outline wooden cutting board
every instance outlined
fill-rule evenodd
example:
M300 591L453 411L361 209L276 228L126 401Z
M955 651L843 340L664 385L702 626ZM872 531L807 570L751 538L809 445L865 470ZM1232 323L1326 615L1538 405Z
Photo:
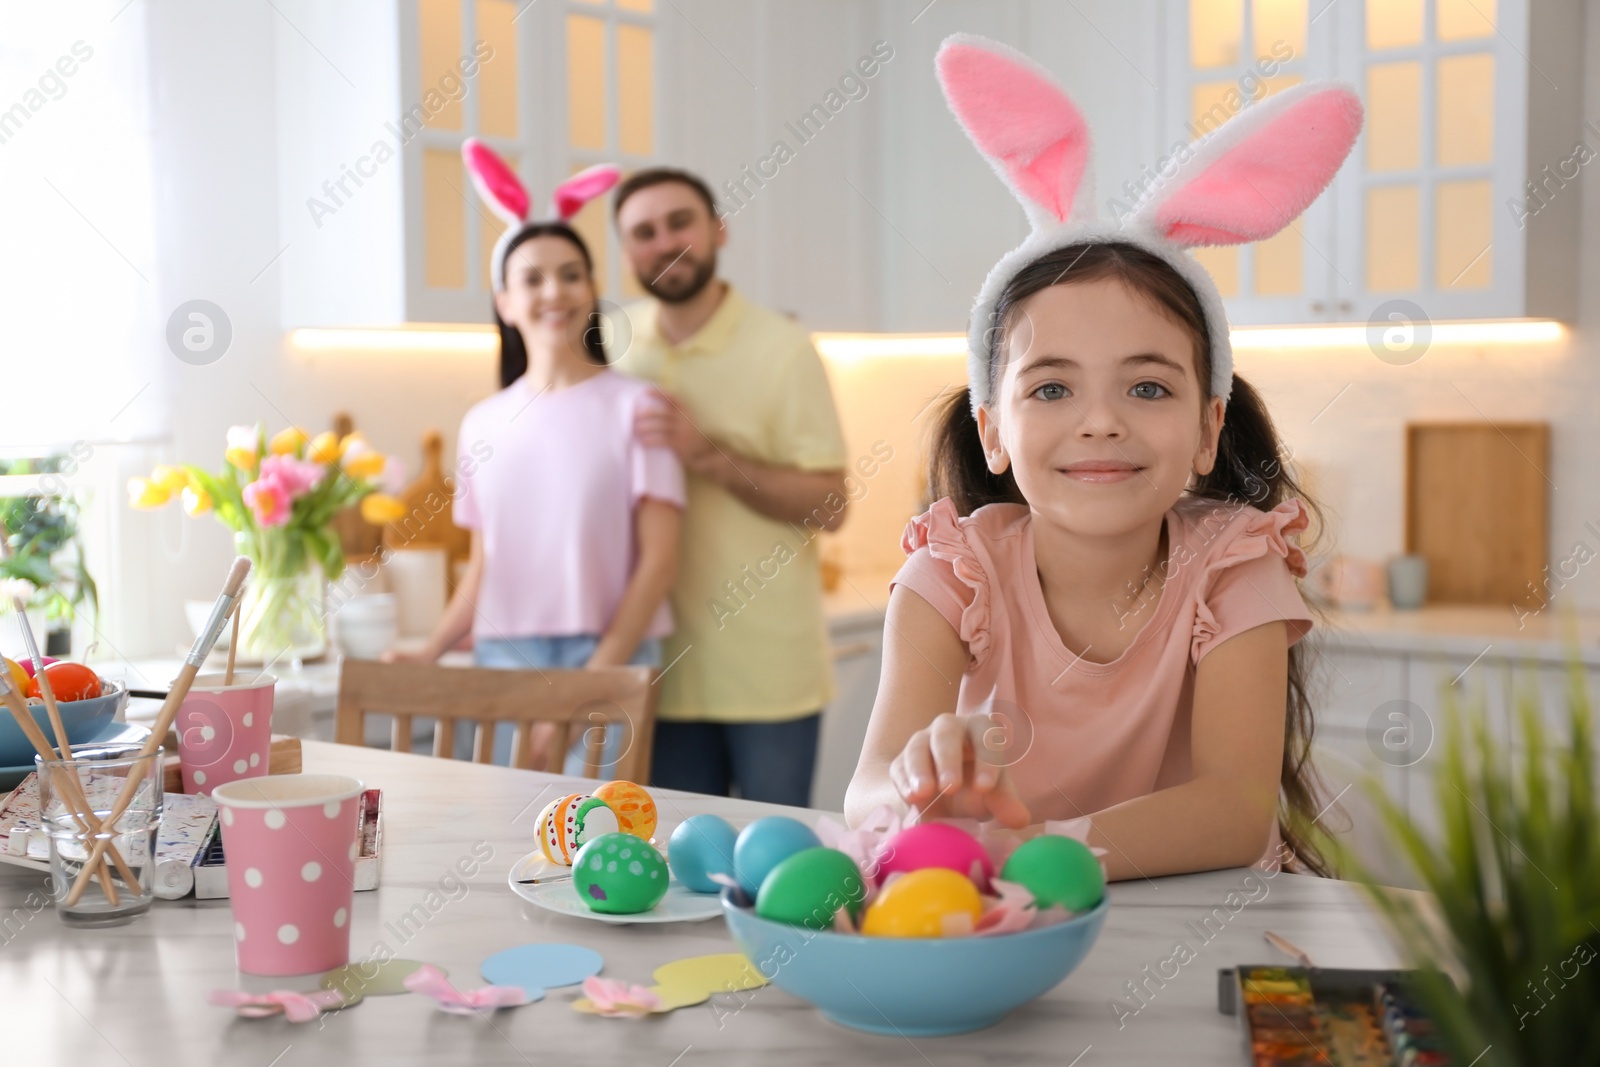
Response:
M1548 423L1408 423L1406 430L1406 551L1428 559L1428 602L1486 604L1532 608L1543 602L1549 540L1550 440Z

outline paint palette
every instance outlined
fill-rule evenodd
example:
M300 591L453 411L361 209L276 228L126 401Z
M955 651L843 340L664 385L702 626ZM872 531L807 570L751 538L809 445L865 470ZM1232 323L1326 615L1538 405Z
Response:
M1330 970L1280 966L1246 965L1219 971L1219 1011L1241 1017L1248 1062L1256 1067L1321 1064L1343 1067L1446 1067L1452 1063L1438 1038L1435 1025L1421 1007L1408 971Z

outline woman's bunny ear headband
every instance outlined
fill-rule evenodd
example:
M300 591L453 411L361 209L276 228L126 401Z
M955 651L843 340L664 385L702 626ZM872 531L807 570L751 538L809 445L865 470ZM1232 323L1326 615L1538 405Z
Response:
M969 382L974 411L989 400L989 344L991 321L1000 294L1016 274L1042 255L1076 243L1119 241L1145 249L1170 264L1199 296L1210 335L1213 395L1227 400L1232 386L1232 354L1224 303L1210 275L1186 249L1260 241L1277 233L1297 218L1326 187L1352 147L1362 124L1361 100L1344 84L1325 82L1297 85L1248 108L1197 144L1172 177L1159 180L1120 222L1095 218L1088 125L1074 103L1039 65L1003 44L960 33L945 40L936 57L938 77L951 110L976 146L1026 209L1031 234L992 268L977 297L969 327Z
M508 227L498 240L491 257L493 289L498 292L505 289L505 257L512 240L528 223L540 221L528 219L532 199L518 177L499 155L478 139L469 137L462 145L462 157L475 188L494 213L506 222ZM550 221L567 222L589 201L604 194L617 184L622 173L615 164L599 164L579 172L557 186L552 198Z

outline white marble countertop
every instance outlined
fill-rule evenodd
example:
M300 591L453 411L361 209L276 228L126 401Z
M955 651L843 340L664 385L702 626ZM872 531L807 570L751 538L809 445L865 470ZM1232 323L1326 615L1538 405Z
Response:
M1058 987L990 1030L954 1037L911 1040L864 1035L828 1024L811 1006L774 987L676 1012L641 1022L584 1016L569 1008L577 989L554 990L540 1003L482 1018L446 1016L416 996L377 997L315 1022L294 1027L281 1018L249 1022L205 1003L207 990L244 985L234 969L227 901L157 901L152 912L128 926L99 931L68 930L47 907L31 914L27 901L43 882L39 873L5 866L0 869L0 1003L6 1004L6 1064L128 1064L137 1067L287 1067L405 1063L439 1065L626 1064L632 1067L696 1067L714 1064L1007 1064L1242 1064L1246 1061L1237 1021L1216 1011L1217 970L1236 963L1284 962L1261 938L1268 928L1299 944L1324 966L1389 967L1399 963L1357 887L1351 883L1239 869L1113 885L1107 927L1084 964ZM306 770L352 773L385 792L385 838L381 887L355 896L352 954L366 959L381 941L393 955L433 962L472 989L480 960L498 949L531 942L577 942L605 956L605 974L645 982L653 968L676 958L735 949L721 920L663 926L611 926L549 914L519 900L504 885L509 866L532 848L533 823L543 803L575 779L313 742L305 744ZM475 879L407 940L391 925L439 887L439 879L478 841L488 841L494 854ZM784 810L741 801L656 791L665 827L699 812L716 812L737 821ZM1198 953L1119 1026L1112 1002L1131 999L1127 986L1170 956L1180 939ZM1218 908L1221 932L1202 942L1193 929ZM1231 914L1224 902L1235 889L1246 902ZM282 989L289 979L248 979Z

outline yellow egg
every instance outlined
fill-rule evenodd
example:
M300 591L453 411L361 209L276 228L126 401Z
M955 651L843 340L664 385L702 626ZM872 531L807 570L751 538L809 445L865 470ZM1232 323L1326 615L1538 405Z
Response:
M594 791L593 795L602 799L616 812L622 831L646 840L650 839L657 827L657 809L652 797L643 787L624 779L605 783Z
M865 913L860 931L866 936L924 938L947 936L946 922L953 920L958 930L964 926L969 931L982 914L982 900L976 887L967 877L946 868L924 868L893 877Z
M27 694L31 680L31 675L17 662L7 658L3 658L3 666L10 673L13 684L20 693Z

